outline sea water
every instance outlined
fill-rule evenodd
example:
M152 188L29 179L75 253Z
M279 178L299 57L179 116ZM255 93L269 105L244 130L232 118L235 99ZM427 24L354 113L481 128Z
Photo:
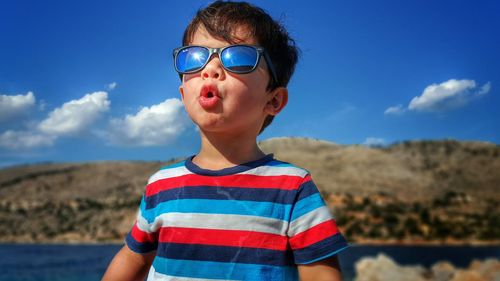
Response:
M35 244L0 244L0 281L91 281L100 279L112 258L121 247L121 245L57 245ZM418 264L428 267L439 261L446 260L458 267L467 267L473 259L483 260L487 258L495 258L500 259L500 246L358 246L354 245L340 254L340 260L345 280L352 280L354 276L354 264L364 257L373 257L381 253L391 257L398 263L404 265L414 265Z

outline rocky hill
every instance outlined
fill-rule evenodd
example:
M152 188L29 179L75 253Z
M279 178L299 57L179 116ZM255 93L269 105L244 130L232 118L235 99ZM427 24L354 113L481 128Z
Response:
M366 242L454 242L467 243L482 241L497 243L500 236L500 210L497 206L500 199L500 149L498 145L478 142L436 141L414 141L400 143L385 147L343 146L323 141L299 138L276 138L259 143L263 150L275 153L276 158L294 163L309 170L338 221L341 228L351 241ZM12 167L0 170L0 242L120 242L132 225L143 188L149 176L162 166L176 160L165 162L110 162L43 164Z
M468 268L457 268L448 261L440 261L436 263L429 268L426 268L420 265L410 265L405 266L397 264L393 259L383 254L379 253L376 257L365 257L356 263L356 276L355 281L392 280L432 281L495 281L499 279L500 275L500 262L496 259L491 258L483 261L474 259L470 264Z
M294 163L309 170L318 186L325 192L356 195L370 195L382 192L395 196L402 201L427 200L441 196L451 191L458 192L472 193L479 198L498 198L500 186L500 147L494 144L481 142L460 142L451 140L437 141L411 141L394 144L388 147L342 146L328 142L310 139L288 138L277 138L261 143L263 150L274 153L277 158Z

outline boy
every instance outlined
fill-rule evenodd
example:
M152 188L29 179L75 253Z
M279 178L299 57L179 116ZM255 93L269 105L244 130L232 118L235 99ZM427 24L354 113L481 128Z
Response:
M183 47L174 50L174 64L181 77L180 91L185 108L190 117L199 128L201 139L201 148L199 153L179 163L163 168L150 178L143 197L136 223L126 238L126 244L111 263L102 280L141 280L148 274L148 280L299 280L341 280L336 254L347 247L308 172L293 165L275 160L272 155L265 155L256 144L256 137L286 105L288 97L286 86L297 62L297 50L285 30L261 9L246 3L224 2L218 1L199 11L184 33Z

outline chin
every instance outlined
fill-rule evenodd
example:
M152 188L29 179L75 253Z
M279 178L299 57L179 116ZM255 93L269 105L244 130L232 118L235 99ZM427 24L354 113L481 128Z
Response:
M195 123L198 127L200 130L208 132L215 132L222 131L224 127L223 124L221 124L220 120L216 120L215 118L204 118L204 119L196 121L195 122Z

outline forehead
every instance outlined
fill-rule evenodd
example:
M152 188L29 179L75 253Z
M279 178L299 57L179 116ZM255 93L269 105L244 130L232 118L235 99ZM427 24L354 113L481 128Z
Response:
M259 45L256 39L247 27L241 25L232 29L232 33L230 36L230 43L221 37L215 37L207 31L207 30L201 23L194 33L190 41L189 45L200 45L214 48L219 47L235 44L240 44Z

